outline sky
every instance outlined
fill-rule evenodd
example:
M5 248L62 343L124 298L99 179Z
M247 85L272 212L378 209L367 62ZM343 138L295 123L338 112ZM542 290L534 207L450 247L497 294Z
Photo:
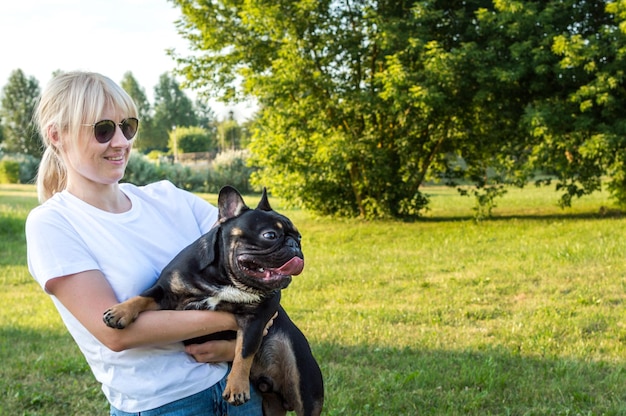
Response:
M87 70L101 73L119 83L129 70L153 103L153 90L162 74L174 69L175 63L166 53L166 49L174 48L177 53L189 54L188 43L177 32L175 22L180 16L179 10L166 0L4 0L0 6L0 88L6 85L12 71L20 68L27 77L35 77L43 89L55 71ZM250 116L254 109L247 103L234 106L211 102L210 106L221 120L232 110L240 121ZM191 99L195 99L195 92L184 90Z

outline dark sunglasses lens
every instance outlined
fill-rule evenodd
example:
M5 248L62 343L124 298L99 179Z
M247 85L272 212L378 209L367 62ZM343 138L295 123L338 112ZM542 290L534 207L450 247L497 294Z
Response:
M124 120L123 120L121 124L121 128L124 135L127 140L131 140L136 134L138 129L138 119L134 118L128 118Z
M100 143L105 143L111 140L115 133L116 126L114 122L110 120L104 120L99 122L94 125L94 133L96 140Z

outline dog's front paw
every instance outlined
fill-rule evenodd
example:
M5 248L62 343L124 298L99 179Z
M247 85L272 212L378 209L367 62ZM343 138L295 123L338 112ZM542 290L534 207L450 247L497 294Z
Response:
M237 380L233 377L228 377L227 383L222 396L224 400L233 405L238 406L243 404L250 400L250 386L248 380Z
M106 325L112 328L117 329L123 329L127 327L133 320L133 316L128 316L128 313L119 305L117 305L104 312L103 316L103 320Z

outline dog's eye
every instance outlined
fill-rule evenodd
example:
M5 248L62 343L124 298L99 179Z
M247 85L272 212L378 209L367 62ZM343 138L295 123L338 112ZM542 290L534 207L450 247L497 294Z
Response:
M263 237L269 240L274 240L278 238L278 236L276 232L272 231L268 231L268 232L263 233Z

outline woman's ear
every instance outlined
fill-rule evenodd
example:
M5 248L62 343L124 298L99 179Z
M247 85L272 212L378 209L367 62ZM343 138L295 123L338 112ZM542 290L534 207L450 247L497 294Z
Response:
M47 128L47 134L50 144L57 148L61 146L61 140L59 132L56 124L50 124Z

